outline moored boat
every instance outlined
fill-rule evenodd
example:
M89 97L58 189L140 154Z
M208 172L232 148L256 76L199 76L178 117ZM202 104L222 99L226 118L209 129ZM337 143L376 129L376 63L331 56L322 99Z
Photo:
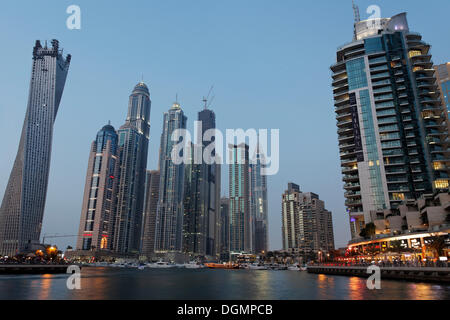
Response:
M195 269L204 268L204 265L198 263L194 261L192 261L183 265L187 269Z
M290 271L301 271L301 268L297 265L291 265L293 266L289 266L288 269Z
M172 268L176 266L176 265L160 260L159 262L147 264L147 267L152 268Z
M253 263L255 264L252 264L248 265L248 269L251 270L265 270L269 269L264 265L260 264Z
M207 263L204 265L208 268L215 269L239 269L239 265L238 264L228 263L218 264L220 263Z

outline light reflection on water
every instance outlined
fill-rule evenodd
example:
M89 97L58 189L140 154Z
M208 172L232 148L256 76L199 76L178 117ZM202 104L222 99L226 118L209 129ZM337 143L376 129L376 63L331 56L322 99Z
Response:
M381 282L382 290L367 290L365 278L308 274L308 272L284 271L246 270L162 270L148 269L141 271L134 269L82 268L81 290L68 290L66 286L68 275L0 276L0 299L163 299L173 299L192 300L196 299L251 300L285 300L289 299L300 300L318 299L323 300L361 300L366 299L405 300L419 300L450 299L450 286L424 283L416 283L385 280Z

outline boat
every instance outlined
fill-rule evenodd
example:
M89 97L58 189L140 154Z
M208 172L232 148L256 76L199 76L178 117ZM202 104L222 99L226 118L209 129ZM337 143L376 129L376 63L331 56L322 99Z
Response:
M207 263L204 265L208 268L213 269L239 269L239 265L238 264L226 263L221 264L217 263Z
M139 267L138 265L138 270L144 270L145 268L145 266L141 265Z
M198 263L194 261L192 261L188 263L183 264L185 265L183 266L187 269L195 269L204 268L204 266L203 265Z
M175 267L175 265L161 260L155 263L148 264L146 265L150 268L171 268Z
M265 265L253 263L254 264L249 264L247 268L250 270L266 270L268 269Z
M303 271L307 271L307 266L305 265L301 267L300 270Z
M288 267L286 265L272 264L268 266L268 269L271 270L288 270Z
M301 271L301 268L297 265L292 265L288 267L288 270L291 271Z

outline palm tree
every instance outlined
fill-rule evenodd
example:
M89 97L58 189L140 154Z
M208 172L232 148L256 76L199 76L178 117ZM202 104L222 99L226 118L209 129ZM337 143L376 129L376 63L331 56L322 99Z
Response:
M431 239L431 243L429 246L435 253L436 254L436 258L438 258L443 255L443 251L446 247L445 240L443 237L435 236L434 235Z

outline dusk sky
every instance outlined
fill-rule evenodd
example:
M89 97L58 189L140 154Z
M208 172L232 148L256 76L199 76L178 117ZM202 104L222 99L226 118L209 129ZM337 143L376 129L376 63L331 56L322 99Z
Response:
M150 89L152 104L148 169L156 169L164 110L168 110L177 95L191 128L202 108L202 98L214 84L215 99L211 107L215 111L218 129L280 129L280 172L268 178L270 249L281 249L281 196L290 181L299 184L302 191L318 193L333 215L336 248L345 246L350 237L341 172L329 67L334 63L337 47L352 40L353 30L353 12L350 0L328 1L268 0L122 1L50 1L3 1L0 12L0 38L3 48L0 63L0 134L2 141L0 155L0 193L1 201L17 151L27 103L32 60L32 50L36 40L58 39L65 52L72 54L72 62L55 126L49 185L42 234L75 235L78 231L89 150L98 130L109 121L117 129L124 123L128 106L128 98L133 88L143 77ZM367 18L366 8L374 4L380 6L383 18L407 11L410 29L423 35L425 41L432 44L433 61L438 64L450 61L450 40L444 22L448 20L450 0L429 0L425 11L423 1L407 0L386 1L358 0L362 20ZM69 30L66 26L66 8L73 4L81 7L81 30ZM69 244L74 246L76 237L46 240L64 249ZM228 167L222 169L222 195L228 195Z

